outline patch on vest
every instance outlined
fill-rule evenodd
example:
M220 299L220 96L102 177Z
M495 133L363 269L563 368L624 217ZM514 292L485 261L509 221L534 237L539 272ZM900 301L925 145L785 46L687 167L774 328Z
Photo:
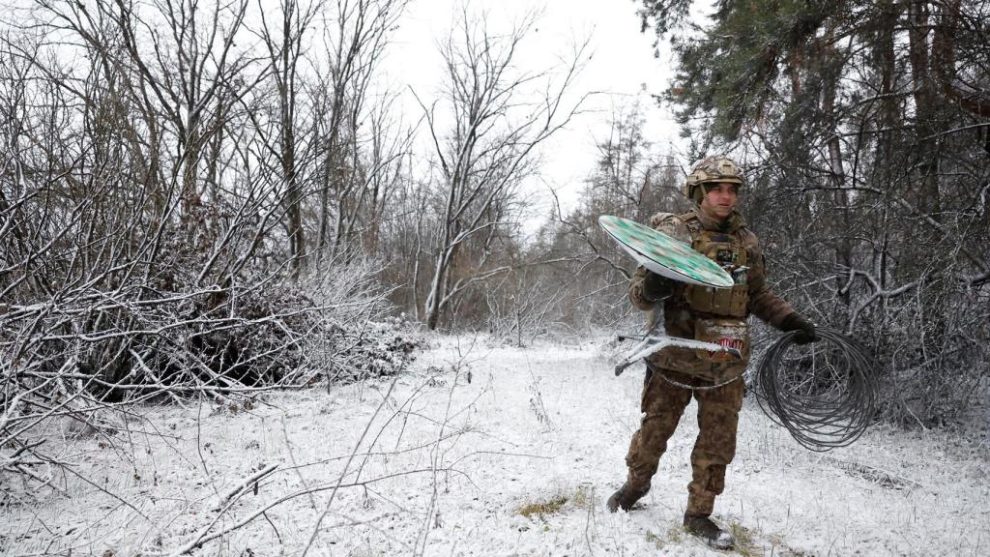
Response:
M736 349L746 359L749 355L749 342L748 325L744 320L734 319L695 319L695 339L718 344L724 347ZM696 350L696 355L701 359L715 363L737 361L735 357L728 353L703 350Z

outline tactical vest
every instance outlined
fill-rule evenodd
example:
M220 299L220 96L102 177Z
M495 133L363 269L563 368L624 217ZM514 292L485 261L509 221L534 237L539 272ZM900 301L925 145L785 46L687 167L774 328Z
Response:
M691 213L677 217L684 223L691 235L692 241L692 248L717 263L733 277L735 285L731 288L715 288L697 285L688 285L685 289L685 298L692 311L717 316L743 318L747 317L748 295L747 271L748 263L747 252L739 235L703 229L701 222Z
M717 263L733 277L734 285L730 288L715 288L698 285L685 285L682 299L691 315L692 336L697 340L719 344L739 350L742 356L742 361L725 352L671 348L662 350L655 361L663 368L676 370L718 383L738 377L744 372L750 353L750 337L746 318L748 314L748 255L740 235L707 230L693 213L677 216L690 233L692 248Z

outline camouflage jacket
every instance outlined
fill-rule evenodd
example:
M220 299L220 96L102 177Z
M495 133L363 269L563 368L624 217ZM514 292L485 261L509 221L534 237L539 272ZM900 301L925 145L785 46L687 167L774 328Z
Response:
M782 321L794 311L788 303L773 293L767 285L765 261L757 236L748 228L740 215L735 211L723 225L705 215L698 209L682 215L658 213L649 220L652 227L699 248L698 242L706 231L729 237L744 253L740 254L748 268L742 281L745 304L733 315L724 315L702 312L692 307L688 299L692 287L680 282L673 282L673 293L663 304L664 327L669 336L707 340L699 331L699 325L704 326L712 320L735 325L744 331L745 345L743 360L712 361L711 354L686 348L667 347L647 358L654 367L671 370L706 381L719 383L740 375L745 371L749 354L749 337L745 322L749 314L753 314L775 327L779 327ZM654 304L643 295L643 282L649 271L640 266L631 279L629 287L629 298L638 309L651 311L650 326L657 319Z

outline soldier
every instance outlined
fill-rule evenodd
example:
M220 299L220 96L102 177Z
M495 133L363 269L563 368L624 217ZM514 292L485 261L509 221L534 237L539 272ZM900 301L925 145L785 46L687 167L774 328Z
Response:
M659 317L658 304L663 303L663 322L667 335L730 345L740 349L742 359L723 353L669 346L649 356L641 402L642 422L631 442L626 458L628 473L626 483L607 500L608 511L627 510L648 492L662 454L692 396L697 400L699 433L691 455L692 477L684 520L685 529L718 549L732 548L734 540L710 519L716 496L723 492L725 469L734 456L738 418L744 394L743 374L751 351L746 318L752 313L782 331L797 331L794 340L800 345L816 340L815 327L767 287L764 260L756 235L749 230L736 208L740 189L746 185L742 173L733 160L720 156L707 158L695 165L685 184L684 192L695 204L693 211L680 215L660 213L651 218L651 226L685 242L726 269L735 280L733 288L712 288L675 282L639 267L629 283L629 298L638 309L651 311L650 326Z

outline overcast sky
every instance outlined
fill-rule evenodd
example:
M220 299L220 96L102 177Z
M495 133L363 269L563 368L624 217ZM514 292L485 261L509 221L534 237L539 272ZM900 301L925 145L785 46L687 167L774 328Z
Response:
M607 137L609 120L614 109L635 103L638 96L648 118L647 137L665 151L673 141L676 150L677 129L668 112L660 108L648 95L662 92L670 73L670 55L667 50L654 57L652 31L639 33L638 2L630 0L474 0L470 5L471 12L483 10L488 13L489 26L496 32L508 29L529 11L542 8L540 17L519 59L520 65L534 71L545 69L555 56L567 56L573 44L590 37L591 55L575 91L605 91L588 103L589 113L580 116L543 149L543 180L560 192L565 201L572 200L593 167L597 154L595 143ZM447 36L457 17L463 0L414 0L409 6L393 39L386 69L393 84L407 83L422 97L429 97L437 92L443 77L437 43ZM533 182L527 187L546 192L546 186Z

